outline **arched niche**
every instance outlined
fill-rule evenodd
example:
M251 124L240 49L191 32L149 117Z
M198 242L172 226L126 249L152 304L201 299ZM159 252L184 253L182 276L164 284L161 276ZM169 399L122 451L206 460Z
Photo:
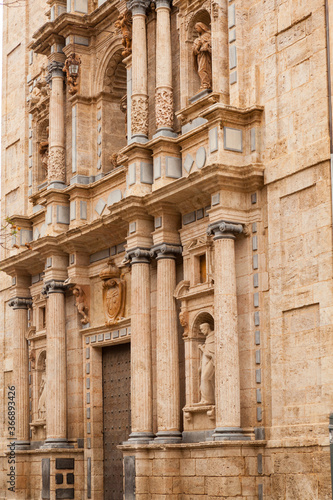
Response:
M50 119L46 118L37 123L37 133L36 144L37 148L36 163L36 182L37 186L47 181L48 169L49 143L49 120Z
M192 337L202 337L202 335L199 328L202 323L208 323L213 331L214 329L214 320L213 316L209 313L205 311L201 312L199 312L194 319L192 327Z
M101 85L100 100L98 107L101 113L101 120L98 126L98 131L102 139L99 145L99 156L102 160L103 170L107 172L111 170L117 166L117 159L118 153L127 143L127 72L122 55L123 47L119 48L110 55L110 57L104 65L104 71Z
M192 97L198 93L200 88L200 79L198 74L195 68L195 57L193 53L193 48L192 48L194 40L199 36L194 27L196 23L201 22L208 26L211 30L211 17L209 13L206 9L201 9L194 13L190 19L188 24L187 31L188 71L188 96Z
M46 416L46 390L47 392L46 385L46 350L42 350L39 354L37 362L37 388L36 393L37 403L36 407L37 411L37 420L45 420Z

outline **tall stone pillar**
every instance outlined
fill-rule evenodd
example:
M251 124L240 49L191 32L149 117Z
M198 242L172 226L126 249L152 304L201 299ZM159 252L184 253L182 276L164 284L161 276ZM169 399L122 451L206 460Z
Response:
M47 389L46 412L46 435L45 447L51 448L68 447L67 438L67 401L66 378L66 339L65 316L65 294L67 287L63 281L52 280L47 282L44 287L43 293L48 295L47 316L47 350L46 369Z
M223 221L219 221L210 225L207 232L214 235L215 264L214 269L214 313L216 356L215 376L216 384L215 390L216 406L216 428L213 436L214 440L240 440L247 439L243 434L240 425L240 381L238 335L235 254L234 242L237 234L243 233L243 226L239 224L231 224Z
M127 258L130 259L132 268L131 275L131 432L128 442L146 443L152 440L154 436L153 432L152 409L152 369L151 346L151 310L150 303L151 299L150 292L150 257L148 249L140 248L127 251Z
M178 339L178 330L176 304L174 296L176 285L176 258L181 252L181 247L162 243L153 247L151 251L151 256L156 256L157 262L157 322L156 345L157 380L157 416L158 432L154 442L168 443L179 442L181 438L180 425L180 401Z
M130 0L127 5L128 9L132 11L132 91L131 114L131 124L132 142L147 142L148 138L148 84L147 63L146 20L146 10L149 4L146 0Z
M173 99L172 76L172 61L171 38L170 13L170 0L156 0L156 12L157 16L156 21L156 82L155 105L156 128L157 128L156 134L172 137L178 137L173 131Z
M16 449L25 449L30 446L29 425L29 378L28 345L26 335L28 324L28 317L27 310L32 304L32 300L28 298L15 297L9 301L9 305L15 312L15 321L13 327L13 363L15 394L15 427Z
M64 80L63 63L54 61L49 64L48 68L51 82L49 133L49 151L48 174L48 180L49 188L55 188L62 189L66 186L65 151L65 111L64 88Z

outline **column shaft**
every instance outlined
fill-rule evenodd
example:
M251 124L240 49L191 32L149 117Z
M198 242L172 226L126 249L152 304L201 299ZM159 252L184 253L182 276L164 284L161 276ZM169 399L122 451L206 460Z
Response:
M214 302L215 322L216 356L216 427L240 427L240 393L239 370L238 335L237 324L237 307L235 262L234 239L218 239L215 243Z
M49 184L53 182L65 183L65 127L65 106L63 82L64 78L62 70L62 64L54 62L49 65L52 81L52 87L50 97L50 105L49 142L49 152L48 175L48 180Z
M158 259L157 264L157 331L156 346L157 368L157 408L158 430L156 441L163 442L179 441L181 435L179 431L180 423L179 369L177 314L174 296L174 292L176 285L176 264L174 258L167 258L163 257Z
M173 125L173 100L172 77L172 62L171 39L170 12L170 5L168 0L157 0L156 5L156 11L157 15L156 24L156 87L155 104L156 126L158 131L161 129L168 129L172 131Z
M140 7L134 6L132 10L133 17L132 20L132 36L133 40L132 53L132 98L131 121L132 137L136 137L142 140L148 139L148 87L147 64L146 20L145 8L141 6Z
M28 355L28 344L25 336L27 329L27 308L19 308L15 310L15 328L13 340L13 360L14 374L15 396L15 403L16 420L15 424L16 430L15 435L19 446L22 445L29 444L29 382Z
M140 442L149 440L153 438L152 411L152 390L151 367L151 350L150 289L150 267L149 262L145 263L138 263L132 264L131 295L131 402L131 435L128 441L136 441Z
M47 436L46 445L53 447L62 446L67 443L67 401L66 378L66 340L65 317L65 298L63 293L54 293L49 293L48 304L47 329L47 357L46 362L47 384L47 401L46 406L47 424L46 428L47 432Z

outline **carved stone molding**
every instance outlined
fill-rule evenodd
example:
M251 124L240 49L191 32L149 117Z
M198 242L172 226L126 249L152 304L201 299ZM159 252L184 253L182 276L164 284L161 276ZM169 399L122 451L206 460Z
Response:
M52 280L45 283L43 289L42 288L42 293L45 297L53 293L61 293L65 294L68 289L70 285L66 284L62 281L61 281Z
M157 89L155 96L155 104L156 124L156 128L159 129L163 127L172 128L173 124L173 93L171 89Z
M76 301L75 306L77 307L78 313L82 316L80 321L84 325L88 324L89 322L89 310L87 298L85 293L82 287L78 285L75 285L72 291L72 292L75 297Z
M48 165L48 182L56 181L65 182L65 152L64 148L58 147L52 147L49 152Z
M31 307L33 302L32 299L28 298L16 297L9 301L8 305L14 309L12 310L21 309L27 309Z
M133 96L132 99L131 122L131 129L132 135L143 135L148 136L148 98L145 96Z
M176 245L165 243L161 243L163 244L159 244L152 247L150 253L151 258L156 258L156 260L163 259L176 259L178 255L182 255L182 246L180 245Z
M125 261L128 261L131 265L139 263L143 263L148 264L150 263L150 259L151 257L149 248L142 248L138 247L126 251L125 257Z
M100 272L100 277L103 281L103 302L106 325L113 325L123 318L125 306L125 281L122 276L119 268L115 265L113 260L110 258L106 267Z
M221 220L213 223L208 226L207 233L209 235L213 235L214 240L226 238L227 239L235 239L236 235L243 233L243 224L234 223L226 221Z

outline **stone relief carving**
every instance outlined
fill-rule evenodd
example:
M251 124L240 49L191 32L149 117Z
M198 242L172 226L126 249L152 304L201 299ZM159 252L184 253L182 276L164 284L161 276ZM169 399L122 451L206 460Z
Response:
M125 305L125 282L118 267L114 263L113 259L110 259L107 266L101 271L100 276L103 281L103 304L106 322L106 325L113 325L123 317Z
M84 325L88 324L89 322L89 310L87 302L87 298L85 293L81 286L77 285L75 285L73 289L73 295L74 295L76 299L76 303L75 304L77 308L78 312L82 317L80 321Z
M179 313L179 317L180 323L184 330L183 335L183 337L188 337L189 329L188 319L189 319L188 311L182 311Z
M46 360L44 357L43 363L42 370L39 387L38 396L38 420L45 420L46 416L46 397L47 393L46 388Z
M197 22L194 27L196 31L199 35L194 41L192 50L193 50L195 68L198 73L200 80L200 90L212 89L212 73L211 50L211 32L208 26L201 22Z
M201 352L201 361L199 370L200 380L200 388L201 398L199 404L206 405L215 403L215 335L209 323L202 323L199 328L201 333L206 337L205 343L198 346Z
M30 352L29 359L31 365L31 369L33 370L35 369L36 359L36 354L34 349L33 348Z
M65 152L63 148L53 148L49 151L48 172L48 179L51 183L51 181L65 181Z
M47 127L46 130L47 137L45 141L40 142L39 147L39 153L41 157L41 165L43 169L45 177L49 176L48 175L49 152L49 127Z
M131 123L132 135L142 134L144 135L148 135L148 99L145 97L137 97L135 96L132 100Z
M132 17L131 13L128 9L125 13L120 15L115 23L115 27L122 33L122 42L124 49L122 53L123 57L128 57L132 52Z
M168 127L172 128L173 124L173 93L171 89L158 89L155 96L156 106L156 128L158 129L164 127Z
M65 64L62 71L66 73L68 89L70 95L74 95L78 92L79 74L80 74L81 60L77 54L73 53L66 59Z
M49 96L50 90L49 86L45 78L40 78L36 83L30 95L29 100L29 111L30 111L34 108L38 109L44 100L45 98Z

